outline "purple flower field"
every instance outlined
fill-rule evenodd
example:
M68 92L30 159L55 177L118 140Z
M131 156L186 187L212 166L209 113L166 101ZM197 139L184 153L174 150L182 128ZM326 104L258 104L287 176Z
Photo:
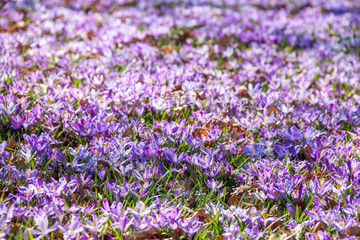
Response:
M51 0L42 1L24 0L20 1L0 1L0 239L129 239L133 240L158 239L200 239L223 240L248 239L359 239L360 229L360 1L356 0Z

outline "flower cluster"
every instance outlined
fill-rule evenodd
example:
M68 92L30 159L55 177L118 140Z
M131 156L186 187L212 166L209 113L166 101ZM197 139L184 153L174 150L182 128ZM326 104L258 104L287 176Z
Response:
M298 1L282 0L75 0L23 1L0 2L0 239L163 239L252 239L256 238L291 239L353 239L360 235L360 89L359 85L360 73L360 2L348 0L338 1L307 0Z

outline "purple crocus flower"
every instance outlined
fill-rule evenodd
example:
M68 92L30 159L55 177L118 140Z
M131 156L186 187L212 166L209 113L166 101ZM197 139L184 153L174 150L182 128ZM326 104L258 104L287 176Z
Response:
M180 222L180 226L179 226L181 230L188 234L189 238L191 239L194 234L200 230L201 226L201 225L198 224L198 219L196 218L194 218L190 220L183 220Z
M164 226L166 223L166 218L164 218L161 214L153 212L151 216L152 218L152 222L150 222L150 226L151 226L156 229L164 227Z
M9 157L10 153L5 150L7 145L7 143L8 142L4 141L0 144L0 155L1 159L7 159Z
M39 236L35 239L41 239L48 236L48 234L58 229L58 222L56 222L53 226L49 227L48 216L36 215L35 214L34 220L39 230L33 229L29 229L30 232L35 235L37 235Z
M294 204L289 203L287 204L286 205L287 209L291 218L293 218L295 213L295 209L293 205Z
M35 170L31 170L29 169L22 175L28 180L30 180L35 179L38 174L39 173Z
M223 187L223 183L221 182L215 181L214 179L208 180L206 180L204 179L205 184L211 189L212 189L216 190L218 194L221 194L220 188L221 188L222 185Z
M124 215L123 215L113 218L112 219L113 224L110 226L119 230L120 230L121 233L126 233L128 229L133 223L133 219L131 219Z
M60 225L59 228L63 233L64 231L64 238L68 239L72 239L77 238L82 232L83 234L84 229L81 222L77 216L76 215L72 215L71 220L68 224L64 225Z
M284 139L289 141L294 142L301 140L303 137L304 139L304 134L300 131L299 130L297 127L293 126L292 128L288 127L287 130L283 131L280 136Z
M222 235L226 238L225 239L229 240L234 239L238 239L240 230L238 224L236 223L234 224L233 224L229 226L224 226L224 230L226 232Z
M264 148L264 146L262 144L254 143L252 146L246 145L243 150L254 159L256 159L260 156L262 156Z
M179 223L178 221L181 217L181 212L178 207L176 208L172 208L168 209L163 212L161 212L161 215L167 219L168 227L173 230L177 229L179 227Z
M97 232L101 230L102 226L106 223L107 220L108 219L99 217L94 213L92 217L92 220L90 220L87 218L85 218L85 223L84 227L90 230L92 235L94 235L95 236Z
M107 173L107 168L105 168L101 169L101 170L97 172L97 174L101 181L103 181L105 177L106 171Z

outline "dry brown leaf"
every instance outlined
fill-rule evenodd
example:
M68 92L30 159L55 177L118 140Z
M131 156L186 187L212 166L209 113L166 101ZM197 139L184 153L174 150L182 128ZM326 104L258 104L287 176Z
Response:
M205 209L201 209L199 210L198 210L194 217L196 217L200 220L199 221L207 223L208 221L209 223L209 218L206 213L206 210Z
M86 105L88 102L88 100L86 99L84 100L80 100L81 105Z
M192 135L194 136L201 137L201 135L205 135L203 136L207 137L210 131L210 128L208 127L206 128L197 128L193 131Z
M241 202L240 201L244 194L248 194L250 192L251 188L252 187L247 185L243 185L235 189L234 190L234 191L229 194L231 195L230 198L228 200L228 205L237 205Z
M29 96L25 94L15 93L16 97L21 98Z
M200 91L196 91L196 93L195 91L197 99L202 100L204 100L204 97L200 95Z
M240 127L242 126L234 125L229 125L228 137L233 140L237 140L244 136L248 136L248 134Z
M181 116L182 114L182 112L183 110L188 108L190 106L186 104L186 105L181 106L173 109L173 110L177 115Z
M141 101L138 101L133 104L129 106L131 107L129 108L134 108L142 106L141 105Z
M184 183L185 190L188 191L190 190L192 182L191 178L187 178Z
M227 205L238 205L240 203L240 199L237 195L234 195L230 196L230 197L227 203L229 204Z
M353 226L351 227L350 227L345 231L344 235L347 236L359 236L360 234L360 227L358 226Z
M218 126L218 128L222 130L222 129L226 127L227 123L223 121L219 120L215 120L211 123L213 124L211 125Z
M281 222L279 221L277 221L273 223L272 222L271 229L274 230L279 227L281 226Z
M107 119L108 124L109 123L112 122L112 121L114 117L115 116L111 116L111 117Z
M231 36L227 34L223 35L218 41L218 45L225 48L229 46L230 46L231 42Z
M172 53L173 50L171 45L165 45L160 48L160 53L164 55L164 54L168 53Z
M122 138L128 137L128 136L132 135L133 132L132 127L128 127L130 128L125 129L124 133L122 134Z
M96 40L97 38L96 34L93 32L87 32L86 35L88 39L92 40Z
M84 194L83 182L80 175L77 175L78 184L77 193L82 197Z
M230 125L230 131L232 131L243 134L243 135L248 136L248 133L247 135L246 131L243 130L241 126L237 125Z
M8 143L8 148L15 149L20 146L20 142L17 142L15 139L15 137L12 137L9 144Z
M182 90L182 84L178 84L180 85L175 85L173 90L171 91L175 92L173 91L178 91Z
M51 178L51 173L48 171L39 171L37 174L37 176L43 180L44 182L49 183L53 181Z
M323 223L320 221L319 224L316 225L315 223L315 225L316 227L314 232L317 232L324 229Z
M271 106L268 110L268 115L270 115L272 113L276 114L278 110L277 109L275 106Z
M230 112L223 112L222 115L223 118L230 117L232 116L232 113Z
M84 189L84 193L83 198L85 201L97 202L98 199L95 192L89 189ZM99 193L98 195L98 196L101 201L102 197Z
M282 231L278 231L282 234L284 234L288 236L290 235L290 232L285 230L280 230Z
M175 229L177 230L174 230L172 234L173 236L173 240L180 240L181 230L179 229Z
M99 160L98 163L99 164L100 164L105 167L109 167L109 163L103 160Z
M312 157L308 154L311 153L312 153L312 149L308 144L304 149L303 154L304 152L305 157L308 159L312 159Z
M159 238L158 236L159 234L153 229L147 229L142 231L131 233L125 236L127 239L136 240L154 239Z
M246 89L243 89L239 90L237 95L238 95L239 98L250 98L250 96Z

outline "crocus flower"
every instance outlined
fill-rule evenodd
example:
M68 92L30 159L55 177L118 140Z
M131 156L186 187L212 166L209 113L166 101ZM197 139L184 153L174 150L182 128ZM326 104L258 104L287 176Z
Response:
M293 205L291 203L287 203L286 206L288 211L291 218L293 218L295 213L295 209Z
M216 181L213 179L209 180L204 180L205 184L211 189L213 189L217 191L219 195L220 193L221 195L221 193L220 189L223 184L224 183Z
M188 220L190 221L186 220L181 221L180 225L180 229L186 233L187 233L190 239L194 234L200 230L201 226L201 225L198 224L198 219L196 218L192 218L194 219Z
M96 233L100 230L107 220L108 219L99 217L94 213L92 217L92 220L88 220L88 218L85 218L85 223L84 227L90 230L92 235L96 235Z
M115 218L112 218L113 224L110 226L119 230L120 230L121 233L126 233L128 229L132 224L133 223L133 219L131 219L123 215L119 216Z
M48 234L58 229L58 222L56 222L50 227L49 228L48 216L36 215L34 218L34 220L39 230L33 229L28 229L32 232L31 233L38 236L36 239L41 239L48 236Z
M0 144L0 155L1 159L7 159L9 157L10 153L5 150L7 145L7 143L8 142L4 141Z
M64 232L64 238L67 239L73 239L78 237L82 232L83 234L84 229L81 222L77 216L76 215L72 215L69 223L65 225L61 225L60 224L59 229Z
M253 158L256 159L260 156L262 156L264 148L264 146L260 144L255 143L251 146L246 145L244 148L244 151Z

